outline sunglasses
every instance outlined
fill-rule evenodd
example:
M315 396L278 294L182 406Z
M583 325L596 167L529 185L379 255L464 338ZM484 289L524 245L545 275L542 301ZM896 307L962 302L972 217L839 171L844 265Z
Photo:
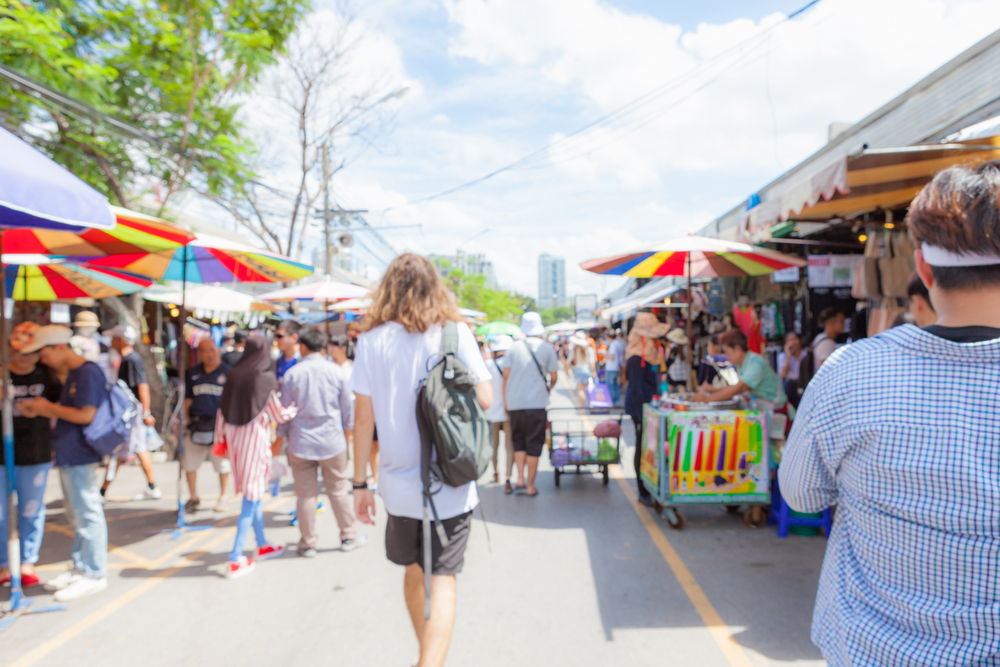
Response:
M277 333L275 334L275 338L276 340L280 340L285 337L289 337L298 334L288 334Z

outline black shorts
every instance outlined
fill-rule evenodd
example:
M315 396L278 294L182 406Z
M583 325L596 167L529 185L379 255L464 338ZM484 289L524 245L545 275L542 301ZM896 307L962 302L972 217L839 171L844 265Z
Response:
M526 452L528 456L540 457L545 443L545 434L547 426L547 411L543 409L529 409L525 410L513 410L508 412L511 426L511 436L514 452Z
M455 575L461 572L464 564L464 555L471 529L472 512L470 511L455 517L441 520L449 540L448 546L443 548L432 523L432 575ZM386 532L386 556L392 563L405 566L417 563L423 570L423 535L422 520L389 515Z

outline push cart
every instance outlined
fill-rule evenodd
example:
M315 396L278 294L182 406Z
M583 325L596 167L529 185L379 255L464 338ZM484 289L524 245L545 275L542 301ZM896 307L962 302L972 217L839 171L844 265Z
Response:
M712 409L720 406L690 403L674 396L656 405L644 405L640 481L650 492L661 514L672 528L683 529L685 522L677 507L692 504L721 504L733 509L742 504L749 505L743 519L749 527L763 527L767 521L767 508L770 503L770 448L769 415L765 411L736 409Z
M547 413L548 423L548 433L547 440L550 460L554 468L555 485L560 487L560 477L574 468L573 473L578 474L596 466L602 473L604 486L609 483L609 466L620 462L621 425L625 411L620 408L595 409L574 407L570 408L550 408ZM597 436L594 429L603 422L611 422L617 426L617 435Z

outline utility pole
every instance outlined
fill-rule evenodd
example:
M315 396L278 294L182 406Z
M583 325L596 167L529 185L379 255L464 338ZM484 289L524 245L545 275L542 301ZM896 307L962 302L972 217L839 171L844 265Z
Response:
M323 212L325 243L325 265L324 270L327 275L332 275L331 269L332 263L332 254L333 248L331 234L331 224L333 217L333 212L330 207L330 194L329 190L330 174L329 145L325 143L322 148L322 160L324 191L324 203Z

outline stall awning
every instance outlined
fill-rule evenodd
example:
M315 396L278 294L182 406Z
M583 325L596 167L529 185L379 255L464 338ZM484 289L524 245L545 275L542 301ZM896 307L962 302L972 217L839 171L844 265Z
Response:
M683 286L673 284L668 278L645 285L622 301L601 310L601 318L606 319L613 323L629 317L631 313L646 305L660 301L683 288Z
M850 216L879 208L890 208L906 205L941 169L960 164L977 164L1000 157L1000 135L963 142L883 149L867 149L855 155L842 158L811 177L789 188L778 198L763 202L744 213L739 226L741 241L758 244L772 237L775 224L789 220L821 221Z

